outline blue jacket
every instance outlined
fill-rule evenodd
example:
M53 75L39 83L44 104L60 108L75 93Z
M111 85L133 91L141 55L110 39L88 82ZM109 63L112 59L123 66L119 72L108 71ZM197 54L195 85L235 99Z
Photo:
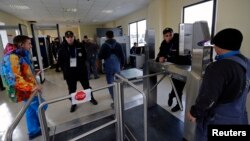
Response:
M125 59L121 44L117 42L115 41L117 40L112 39L108 39L102 46L99 53L98 58L100 59L104 59L104 60L108 58L111 54L115 54L118 58L122 67L123 66L125 65ZM114 49L113 50L110 48L114 47Z

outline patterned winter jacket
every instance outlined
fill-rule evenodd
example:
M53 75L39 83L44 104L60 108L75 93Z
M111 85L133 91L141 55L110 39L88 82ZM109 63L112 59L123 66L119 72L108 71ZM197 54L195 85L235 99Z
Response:
M23 49L17 48L12 44L8 43L4 51L4 55L2 60L1 63L1 72L0 70L3 80L4 78L4 82L8 89L8 94L10 99L14 102L19 102L28 99L32 93L32 88L33 90L36 85L36 81L33 69L32 68L32 63L29 57L29 51Z

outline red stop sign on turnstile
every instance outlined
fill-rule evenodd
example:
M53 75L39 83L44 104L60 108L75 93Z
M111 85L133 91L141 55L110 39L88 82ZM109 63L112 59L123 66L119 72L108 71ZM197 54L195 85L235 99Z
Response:
M75 98L77 100L84 100L86 97L86 93L82 91L80 91L76 93Z

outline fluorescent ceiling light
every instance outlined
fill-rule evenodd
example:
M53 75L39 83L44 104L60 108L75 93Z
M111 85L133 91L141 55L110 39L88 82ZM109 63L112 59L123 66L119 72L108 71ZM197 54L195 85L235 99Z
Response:
M106 13L113 13L113 10L104 10L101 12Z
M24 10L30 9L28 6L24 5L11 5L9 6L13 9Z
M77 9L75 8L64 8L64 11L67 12L77 12Z

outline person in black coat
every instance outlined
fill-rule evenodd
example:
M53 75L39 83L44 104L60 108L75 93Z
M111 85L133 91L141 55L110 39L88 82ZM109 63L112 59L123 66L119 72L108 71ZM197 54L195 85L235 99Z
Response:
M85 89L91 88L89 84L88 75L86 64L86 56L87 56L85 48L83 44L79 42L78 42L74 39L74 35L72 31L69 31L65 32L65 40L61 45L60 49L58 53L58 62L63 72L64 79L66 80L68 86L69 94L73 93L76 91L77 85L77 81L80 81L81 85ZM91 100L90 102L95 105L99 104L98 103L94 98L92 92L91 95ZM73 112L76 110L76 105L72 105L70 111Z
M177 33L173 33L173 29L171 28L165 28L163 31L163 35L164 39L161 44L160 49L160 51L157 56L156 61L162 63L167 61L168 62L174 63L180 65L190 65L191 63L191 56L180 56L179 53L179 34ZM185 82L172 78L175 88L176 86L177 93L181 102L182 96L182 92L184 88L185 84ZM169 93L168 105L172 107L173 99L175 96L173 88L172 89L172 90L170 94ZM175 112L181 109L180 108L178 104L172 108L171 111L174 112Z

